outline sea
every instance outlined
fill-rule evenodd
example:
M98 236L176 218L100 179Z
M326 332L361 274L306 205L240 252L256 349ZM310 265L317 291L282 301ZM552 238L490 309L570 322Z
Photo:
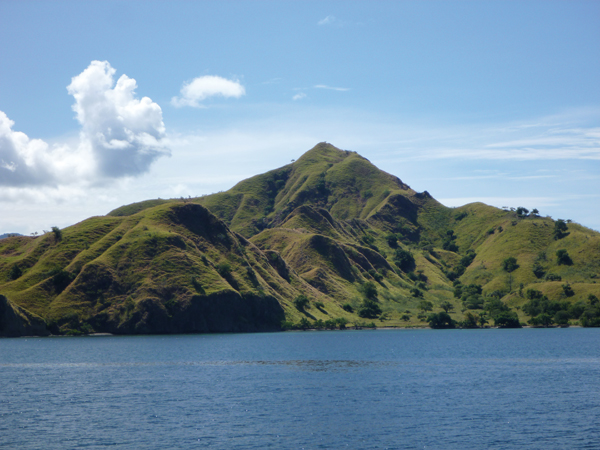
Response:
M554 328L550 329L399 330L296 331L276 333L22 338L0 339L0 449L10 449L344 449L600 449L600 329Z

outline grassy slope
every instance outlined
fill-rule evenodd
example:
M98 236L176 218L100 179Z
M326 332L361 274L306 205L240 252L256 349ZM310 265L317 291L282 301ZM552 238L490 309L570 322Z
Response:
M569 235L558 241L553 240L554 222L548 218L518 218L516 214L478 203L453 209L445 207L425 193L417 194L397 178L380 170L356 153L343 151L323 142L292 164L240 182L229 191L191 200L152 200L118 208L107 216L92 218L63 230L63 239L57 242L51 234L37 238L17 237L0 240L0 292L17 305L67 328L84 319L98 327L109 324L130 331L133 321L143 322L151 306L170 317L197 301L230 294L275 298L289 320L298 321L304 314L294 308L291 301L299 294L307 295L312 302L305 314L313 319L344 317L352 323L360 319L340 307L349 302L356 309L362 300L358 289L363 282L376 281L384 320L376 320L377 325L424 326L424 321L417 319L419 299L410 293L417 286L438 312L442 300L455 304L454 318L462 320L463 314L445 272L456 266L468 249L478 254L461 278L461 282L482 284L485 295L495 291L508 291L508 275L500 269L502 261L509 256L516 257L520 266L512 275L513 290L503 300L519 308L526 300L518 294L519 286L541 290L552 299L562 299L562 284L569 281L577 294L570 301L585 299L590 292L600 296L600 235L576 224L569 224ZM391 232L401 234L400 247L411 251L416 261L415 272L422 274L419 285L393 264L394 251L385 237ZM537 280L530 269L542 251L546 253L545 270L562 277L562 282ZM51 278L58 269L77 276L63 292L57 292ZM453 231L460 252L445 251L441 247L449 229ZM557 266L555 252L565 248L575 263L571 266ZM9 270L16 262L25 274L15 281L8 281ZM217 268L226 262L232 271L225 276ZM315 301L325 304L321 309L314 306ZM408 312L410 320L400 319Z

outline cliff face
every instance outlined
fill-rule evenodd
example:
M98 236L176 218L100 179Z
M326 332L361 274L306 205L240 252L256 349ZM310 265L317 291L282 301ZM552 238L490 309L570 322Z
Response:
M590 294L600 296L600 234L573 223L556 235L556 221L536 215L505 211L482 204L472 204L453 209L441 205L426 192L416 193L395 176L382 171L359 155L321 143L292 164L242 181L226 192L189 200L151 200L121 207L104 217L93 217L56 233L37 237L14 236L0 240L1 335L48 334L44 321L54 334L104 332L125 334L258 331L279 330L282 321L345 319L349 324L363 321L360 312L367 294L381 312L368 318L378 325L424 326L423 302L437 308L451 302L455 319L461 320L478 301L462 301L456 294L455 284L479 286L481 296L498 298L514 308L523 306L528 288L540 291L552 300L574 303L585 302ZM510 275L501 267L506 257L516 257L518 266ZM563 249L571 255L569 264L558 263L554 254ZM575 295L562 296L564 283L574 286ZM308 300L304 307L293 303L298 297ZM518 308L521 321L528 320Z
M0 294L0 336L5 337L34 336L46 336L50 334L43 319L13 304L4 296Z

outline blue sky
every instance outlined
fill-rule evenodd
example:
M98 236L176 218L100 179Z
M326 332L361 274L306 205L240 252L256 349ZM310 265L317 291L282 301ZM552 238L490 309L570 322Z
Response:
M0 1L2 52L0 59L0 232L30 233L68 225L137 200L203 195L227 189L243 178L284 165L322 140L360 153L382 169L396 175L418 192L425 190L450 207L478 200L496 206L538 208L543 215L572 220L600 231L600 1L293 2L150 2Z

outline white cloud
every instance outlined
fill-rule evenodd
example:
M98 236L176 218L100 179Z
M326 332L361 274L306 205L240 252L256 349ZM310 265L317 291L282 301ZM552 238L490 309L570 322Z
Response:
M338 91L348 91L351 89L347 88L335 87L331 87L326 85L318 84L320 85L315 85L314 88L319 89L324 89Z
M99 176L116 177L141 174L148 171L150 164L159 157L171 154L164 144L165 130L160 106L146 96L139 100L135 98L136 81L123 74L114 85L114 70L107 61L94 61L81 74L73 78L71 84L67 87L69 94L73 95L76 101L73 108L82 127L80 148L84 151L90 149L95 159L97 172Z
M179 97L173 97L171 101L172 105L178 107L186 106L197 107L202 107L200 102L209 97L220 96L227 98L239 98L245 94L245 88L236 80L229 80L225 78L217 76L202 76L195 79L188 83L185 83L181 89Z
M92 184L108 178L138 175L147 171L154 160L169 153L164 141L165 131L160 107L146 96L140 100L135 98L136 81L123 74L114 86L114 70L108 62L93 61L87 69L73 79L67 90L76 99L73 108L82 127L77 143L58 143L51 146L41 139L31 139L24 133L13 130L14 122L10 120L4 112L0 111L0 185L18 188L37 186L57 186L75 184Z
M306 94L304 93L299 93L295 95L291 98L295 101L300 100L306 97Z
M0 185L20 187L43 185L55 185L62 182L69 183L78 176L82 176L88 173L90 165L86 160L84 153L73 150L65 146L56 145L51 147L45 141L38 139L31 139L24 133L12 129L14 122L8 118L4 112L0 111Z
M329 15L324 18L318 21L317 24L320 26L334 26L341 27L348 24L346 21L338 19L338 18L332 15Z

